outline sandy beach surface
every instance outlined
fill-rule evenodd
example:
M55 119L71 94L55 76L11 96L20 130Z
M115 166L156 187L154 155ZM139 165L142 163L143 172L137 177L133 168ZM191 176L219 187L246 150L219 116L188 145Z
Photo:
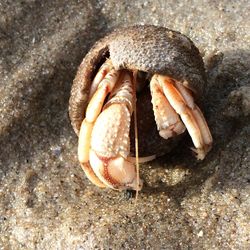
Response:
M0 249L176 249L250 249L250 127L249 123L250 109L250 2L246 0L232 1L166 0L113 1L115 0L44 1L32 0L14 1L0 0L0 180ZM99 189L91 184L85 176L79 165L77 158L77 137L74 133L68 117L68 103L72 82L82 59L94 42L115 28L135 24L151 24L163 26L179 31L191 38L199 49L205 62L208 80L208 84L203 109L214 138L214 147L203 162L196 161L190 150L192 144L188 135L173 152L152 162L141 166L141 176L144 181L144 187L135 206L133 199L120 192Z

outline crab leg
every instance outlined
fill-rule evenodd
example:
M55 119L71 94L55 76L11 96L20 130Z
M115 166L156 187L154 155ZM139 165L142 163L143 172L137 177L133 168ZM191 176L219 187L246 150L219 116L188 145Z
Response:
M150 83L150 87L152 99L153 109L157 126L160 136L164 138L165 139L167 139L176 135L179 134L183 133L186 129L184 125L181 121L178 115L165 96L161 87L157 79L156 75L154 75Z
M78 152L78 158L81 166L85 173L85 174L90 181L97 186L103 188L107 186L103 184L95 174L89 163L89 156L90 140L93 127L93 124L86 121L86 119L85 118L81 125L80 134L79 132Z
M211 148L212 141L212 137L204 117L200 110L194 102L191 94L188 89L187 89L179 83L174 81L170 78L166 76L158 75L154 75L152 81L155 77L157 82L158 79L158 86L163 92L166 98L170 104L174 109L180 116L188 131L196 148L194 150L197 154L197 158L201 160L205 157L207 153Z
M112 90L120 75L120 71L115 71L117 70L112 69L103 79L100 83L87 108L85 118L81 125L79 136L78 149L78 157L81 165L86 175L92 183L100 187L105 187L106 185L102 183L99 179L95 174L89 164L89 156L90 144L91 136L94 124L97 118L100 113L104 103L106 97Z
M96 91L100 83L105 77L113 68L113 66L110 59L108 59L102 64L101 68L98 71L93 81L92 82L90 89L89 95L89 99L90 101L92 97Z
M133 100L134 96L132 82L132 74L128 71L123 70L116 87L111 94L110 100L106 104L102 112L98 117L93 128L91 140L91 147L89 157L90 163L96 176L107 186L114 189L131 189L138 190L142 187L137 181L136 169L133 163L129 161L130 145L129 134L131 117L133 110Z
M212 141L212 136L208 126L204 117L201 111L197 105L195 104L190 90L184 87L181 83L177 82L175 82L175 84L177 88L186 102L187 104L192 110L193 115L196 121L201 133L205 145L210 145L211 147Z

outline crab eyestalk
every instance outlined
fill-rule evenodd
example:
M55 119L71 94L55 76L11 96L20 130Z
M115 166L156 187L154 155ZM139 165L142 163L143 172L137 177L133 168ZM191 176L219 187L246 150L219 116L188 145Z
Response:
M212 147L212 137L206 121L201 111L194 101L197 97L201 96L206 86L205 72L203 62L198 50L189 38L177 32L162 27L150 26L133 26L115 31L97 42L86 56L80 66L72 88L69 108L69 112L72 125L79 138L78 155L80 163L88 178L96 185L100 187L109 187L115 189L132 189L137 190L141 188L141 179L138 184L134 160L131 156L130 137L130 124L134 106L135 89L149 93L148 83L150 86L151 98L140 100L141 96L137 94L137 105L138 113L142 113L142 109L147 110L143 115L138 114L139 138L145 145L141 144L139 149L143 147L147 155L162 155L172 147L186 129L191 136L196 154L198 159L203 160ZM151 122L154 116L156 126ZM134 82L132 75L137 76ZM150 157L145 160L150 160L155 157ZM148 126L147 130L142 129ZM135 81L136 86L132 86Z

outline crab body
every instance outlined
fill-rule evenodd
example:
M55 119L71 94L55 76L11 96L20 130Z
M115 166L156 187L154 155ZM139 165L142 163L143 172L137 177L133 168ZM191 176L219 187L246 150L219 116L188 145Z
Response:
M135 26L115 31L109 35L97 42L87 55L80 66L72 88L70 101L69 112L73 128L79 136L78 155L80 163L88 178L96 185L100 187L109 187L115 189L131 189L138 190L143 186L137 175L133 157L131 157L130 136L131 131L130 126L133 113L137 105L138 111L138 118L139 134L144 127L148 128L142 134L143 139L142 154L159 155L163 153L158 152L159 145L167 145L166 141L173 143L176 136L180 135L187 129L193 141L197 158L202 160L210 149L212 142L212 137L203 114L195 103L193 97L201 95L205 87L205 76L203 62L196 47L187 37L179 33L162 27L148 26ZM141 116L142 109L148 110L147 106L153 110L156 125L159 135L156 136L156 129L149 126L152 122L147 119L150 115L147 111ZM140 101L140 94L136 93L136 89L144 92ZM147 161L155 157L141 159ZM149 89L148 84L150 88L151 98L149 98Z

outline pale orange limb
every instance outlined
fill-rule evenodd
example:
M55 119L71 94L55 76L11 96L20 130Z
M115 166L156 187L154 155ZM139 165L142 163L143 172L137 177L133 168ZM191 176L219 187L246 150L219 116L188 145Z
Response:
M144 163L152 161L155 159L156 159L156 155L149 155L151 156L142 157L138 157L138 163ZM127 160L131 162L132 163L136 163L136 157L128 156Z
M82 123L79 135L78 150L78 158L82 168L84 171L87 177L91 182L97 186L102 188L106 187L106 185L102 183L99 179L95 174L93 170L89 164L89 155L90 143L90 139L93 127L93 125L92 123L88 123L85 118L85 120Z
M81 166L84 172L87 177L92 183L98 187L102 188L106 188L107 186L102 182L100 180L95 174L92 168L89 163L81 163Z
M90 101L92 97L96 91L100 83L104 78L113 68L113 67L112 63L110 59L108 59L102 64L101 68L98 71L90 87L89 98Z
M106 187L106 185L98 178L89 164L90 141L94 124L97 118L100 113L104 103L106 97L112 90L119 77L120 73L119 71L111 70L109 73L108 72L98 86L96 91L91 99L86 111L85 118L81 126L79 135L78 148L78 155L79 161L86 175L92 183L99 187Z
M195 149L191 149L198 154L196 155L202 160L211 149L212 143L213 141L211 133L205 118L199 107L194 103L194 99L193 99L191 90L190 90L185 87L179 82L175 82L175 85L180 92L187 104L191 109L194 117L200 130L203 141L204 142L203 149L200 150L199 148Z
M200 110L194 102L192 96L189 91L183 86L179 83L166 76L156 75L155 77L158 79L159 83L163 90L165 96L168 100L170 104L174 109L180 116L188 131L196 148L194 151L197 153L197 159L203 160L208 152L211 148L212 141L212 137L209 129L205 119L203 115Z
M90 101L86 110L85 118L86 118L88 122L92 122L93 123L97 118L100 113L104 103L105 99L110 92L111 92L119 78L121 72L114 69L110 71L100 83L96 91L92 97Z
M153 108L155 119L160 136L166 139L182 133L184 132L186 128L180 119L179 116L174 109L170 104L163 91L163 89L159 82L158 83L157 75L154 75L151 80L150 84L150 88L151 92Z

